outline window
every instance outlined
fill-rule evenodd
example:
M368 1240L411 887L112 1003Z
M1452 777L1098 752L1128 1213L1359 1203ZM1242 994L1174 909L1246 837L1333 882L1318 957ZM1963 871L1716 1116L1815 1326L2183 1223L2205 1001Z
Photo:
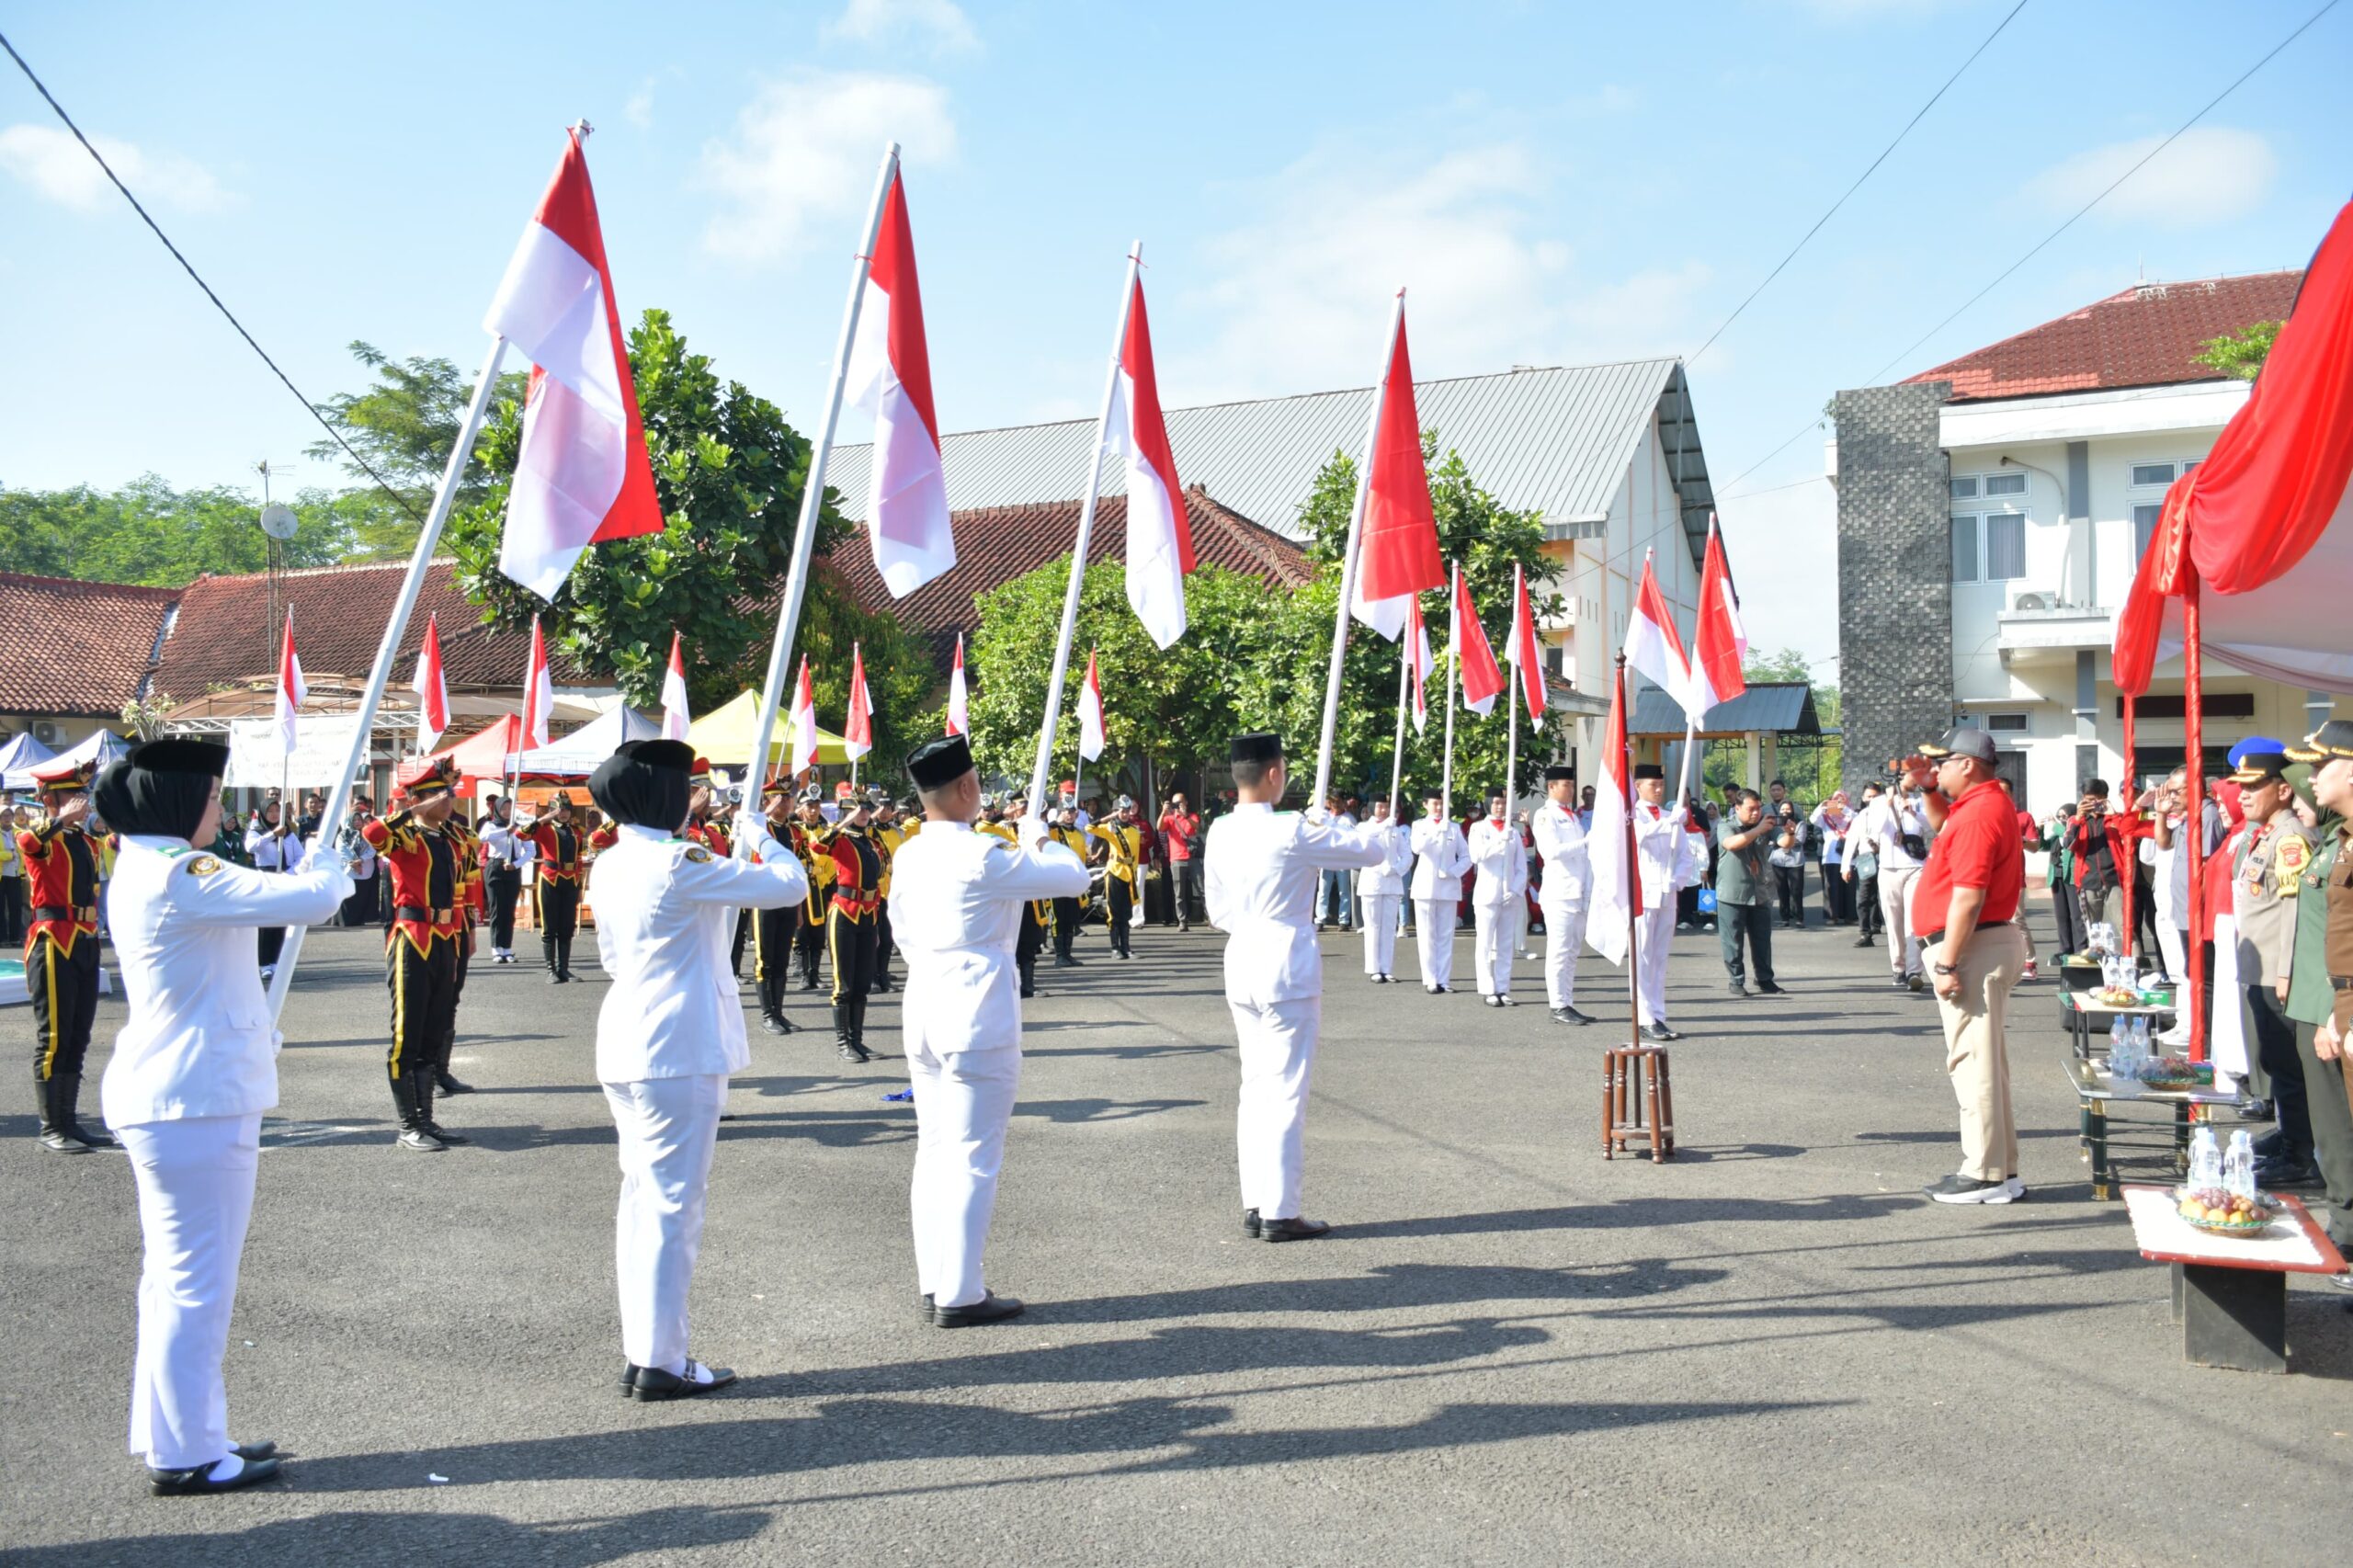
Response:
M1984 728L1990 733L2023 733L2029 729L2028 714L2020 712L1991 713L1984 716Z
M2162 503L2137 503L2132 506L2131 510L2134 531L2134 551L2136 562L2145 557L2162 516Z
M1955 500L1969 500L1977 498L1979 494L1979 481L1977 476L1972 475L1953 476L1949 483L1950 497Z
M2128 485L2132 494L2128 498L2133 530L2133 550L2136 562L2145 557L2162 517L2163 494L2178 477L2198 467L2202 458L2154 462L2138 462L2128 465Z
M1987 514L1984 518L1985 576L1988 581L2010 581L2025 576L2025 517L2021 512Z
M1956 510L1951 516L1952 571L1955 583L2012 581L2025 576L2027 474L2016 471L1952 476L1949 488L1956 504L1975 502L1968 510Z
M1978 517L1971 516L1954 516L1951 525L1952 554L1952 576L1956 583L1978 581Z
M2177 465L2171 462L2156 463L2138 463L2131 465L2129 483L2133 488L2171 485L2177 474Z
M1999 496L2025 496L2028 491L2028 476L2023 472L1999 472L1984 476L1983 485L1984 495L1990 498Z

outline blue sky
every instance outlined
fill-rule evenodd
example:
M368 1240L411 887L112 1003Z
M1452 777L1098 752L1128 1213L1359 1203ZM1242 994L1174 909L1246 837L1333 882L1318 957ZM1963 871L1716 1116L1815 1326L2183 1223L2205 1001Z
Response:
M598 127L589 152L623 312L665 305L696 347L806 425L816 417L862 202L884 137L904 141L940 419L954 430L1088 413L1097 394L1125 245L1143 237L1164 395L1172 405L1369 381L1391 284L1412 286L1415 368L1423 377L1693 351L1995 23L2011 0L1823 0L1658 7L1514 5L1120 6L902 0L749 5L380 7L93 4L0 11L5 29L260 340L314 397L358 384L347 341L479 363L481 312L575 117ZM1753 636L1826 659L1836 652L1830 495L1815 431L1745 476L1840 388L1866 381L2309 15L2319 4L2034 1L1798 259L1689 371ZM11 373L0 381L0 483L111 484L152 470L180 484L242 481L267 456L301 484L340 482L300 452L315 429L90 169L12 68L0 74L0 312ZM2353 5L2331 14L2085 221L1888 374L1893 380L2150 277L2181 278L2301 265L2351 187Z

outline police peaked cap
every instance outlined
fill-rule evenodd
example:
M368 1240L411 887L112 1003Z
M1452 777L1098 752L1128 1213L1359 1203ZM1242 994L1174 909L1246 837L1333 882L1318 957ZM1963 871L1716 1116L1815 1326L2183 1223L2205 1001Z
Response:
M2284 747L2284 754L2290 760L2305 763L2321 764L2335 758L2353 758L2353 720L2331 719L2307 736L2302 747L2291 746Z

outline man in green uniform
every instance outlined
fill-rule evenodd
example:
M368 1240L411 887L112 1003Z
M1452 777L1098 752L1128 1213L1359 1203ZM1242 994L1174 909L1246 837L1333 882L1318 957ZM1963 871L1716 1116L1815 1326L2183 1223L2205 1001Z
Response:
M2353 722L2332 719L2285 755L2313 767L2310 792L2322 815L2325 836L2306 869L2296 904L2293 956L2286 1005L2303 1075L2314 1151L2325 1191L2323 1223L2340 1250L2353 1248L2353 1100L2348 1100L2345 1058L2348 1031L2353 1031L2353 855L2346 852L2347 836L2353 832ZM2353 1291L2353 1275L2339 1274L2330 1281L2342 1290Z

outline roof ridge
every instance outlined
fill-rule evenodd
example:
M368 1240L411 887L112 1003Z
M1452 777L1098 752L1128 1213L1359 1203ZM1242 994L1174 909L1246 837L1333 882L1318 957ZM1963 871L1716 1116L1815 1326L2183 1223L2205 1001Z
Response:
M294 578L311 578L332 575L351 575L365 572L391 570L406 571L413 562L407 557L338 562L312 567L283 569L275 574L279 581ZM269 578L273 574L265 570L254 572L206 574L192 581L190 587L198 582L224 583L241 583ZM456 565L454 558L438 555L427 560L427 571L436 566Z
M186 588L165 585L127 584L99 579L63 577L34 574L0 572L0 585L52 586L87 591L97 590L128 597L173 599L184 593Z

